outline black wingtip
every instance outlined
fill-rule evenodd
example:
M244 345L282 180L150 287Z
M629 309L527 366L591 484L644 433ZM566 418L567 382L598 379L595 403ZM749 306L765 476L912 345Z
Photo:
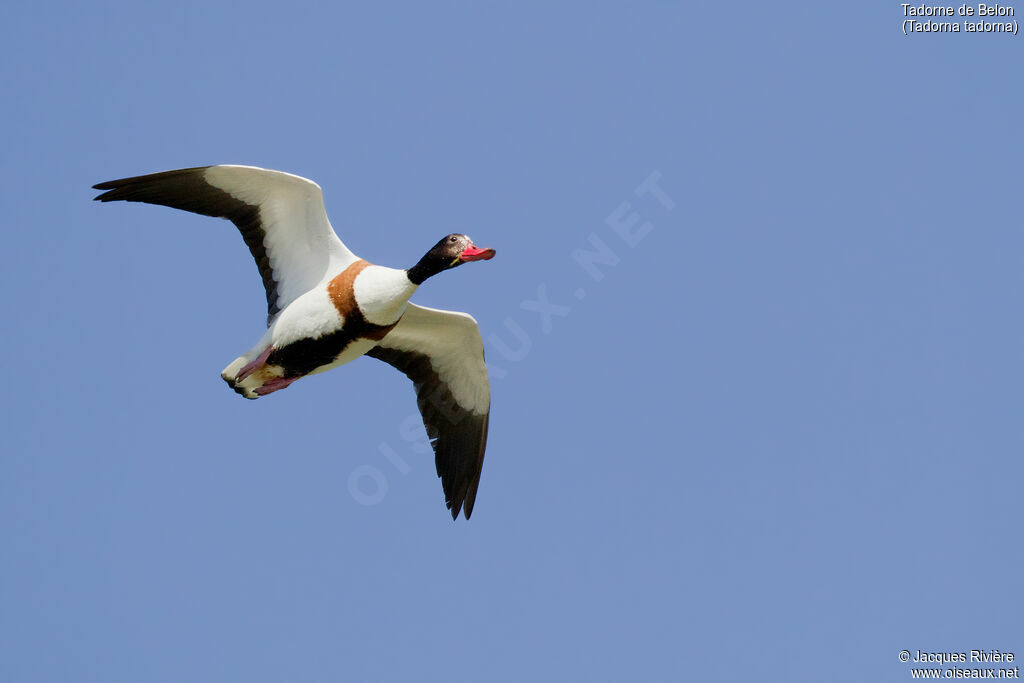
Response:
M125 183L125 181L130 179L123 179L121 180L113 180L101 182L96 184L92 186L92 189L99 190L110 190L115 189Z
M106 202L117 198L115 197L107 197L110 195L121 186L121 181L115 181L117 180L98 183L92 186L92 189L104 191L102 193L94 197L93 200L96 201Z
M463 514L465 519L469 519L472 513L472 504L464 504L462 500L457 501L459 502L451 501L447 501L446 503L453 520L457 520L461 511Z
M448 507L454 521L457 520L461 511L466 520L470 519L472 512L472 502L464 502L461 501L456 504L448 503Z
M198 166L118 179L102 182L92 186L92 189L107 191L93 199L107 201L124 200L158 204L200 213L192 208L180 206L177 202L168 204L160 195L165 193L160 190L181 191L180 187L168 187L167 182L193 178L196 173L205 171L210 166ZM206 213L202 215L216 215L210 213Z
M450 497L446 489L446 505L452 516L453 520L457 520L460 512L464 513L466 520L471 513L471 508L464 507L465 496L456 491Z

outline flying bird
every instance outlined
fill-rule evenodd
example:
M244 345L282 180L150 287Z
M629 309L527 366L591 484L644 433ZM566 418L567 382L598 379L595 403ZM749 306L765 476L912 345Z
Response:
M490 394L481 336L476 321L466 313L438 310L414 305L408 299L427 278L468 262L492 259L495 249L477 247L464 233L444 236L412 268L396 269L368 263L354 255L338 237L327 218L320 187L310 180L283 172L239 165L218 165L169 171L99 183L93 188L105 191L94 199L104 202L121 200L161 205L230 220L238 228L260 271L268 305L267 331L252 348L229 364L220 375L231 388L251 400L284 389L303 377L333 369L365 354L391 365L412 379L424 425L434 450L437 470L453 520L462 509L467 520L472 513L481 474L489 422Z

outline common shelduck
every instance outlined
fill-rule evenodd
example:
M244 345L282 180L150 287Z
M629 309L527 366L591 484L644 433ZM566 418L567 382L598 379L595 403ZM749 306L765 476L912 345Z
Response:
M493 258L495 249L476 247L466 234L450 234L440 240L411 269L395 269L371 264L355 256L336 235L326 215L320 186L308 179L282 172L238 165L218 165L169 171L95 184L94 189L106 191L94 198L104 202L120 200L157 204L230 220L237 226L259 269L266 292L268 308L267 330L258 343L223 369L222 378L240 395L252 399L286 388L300 378L340 366L366 354L394 366L413 381L422 418L435 453L436 466L453 520L462 508L467 519L472 513L482 468L489 421L490 395L481 337L475 320L468 314L420 307L408 299L428 277L464 263Z

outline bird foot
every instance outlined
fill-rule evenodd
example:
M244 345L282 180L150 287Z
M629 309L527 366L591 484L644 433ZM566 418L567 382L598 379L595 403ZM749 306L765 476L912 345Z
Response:
M300 377L285 378L287 377L278 377L269 380L262 385L253 389L253 392L260 396L263 396L288 387Z
M236 376L234 382L239 383L264 366L269 356L273 350L273 346L270 345L254 360L242 367Z

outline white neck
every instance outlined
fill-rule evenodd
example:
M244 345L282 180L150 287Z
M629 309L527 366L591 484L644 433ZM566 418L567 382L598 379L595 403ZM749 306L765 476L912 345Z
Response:
M366 320L371 323L379 325L389 325L397 322L404 312L408 300L418 287L409 280L406 271L374 265L369 265L355 279L353 286L356 301Z

